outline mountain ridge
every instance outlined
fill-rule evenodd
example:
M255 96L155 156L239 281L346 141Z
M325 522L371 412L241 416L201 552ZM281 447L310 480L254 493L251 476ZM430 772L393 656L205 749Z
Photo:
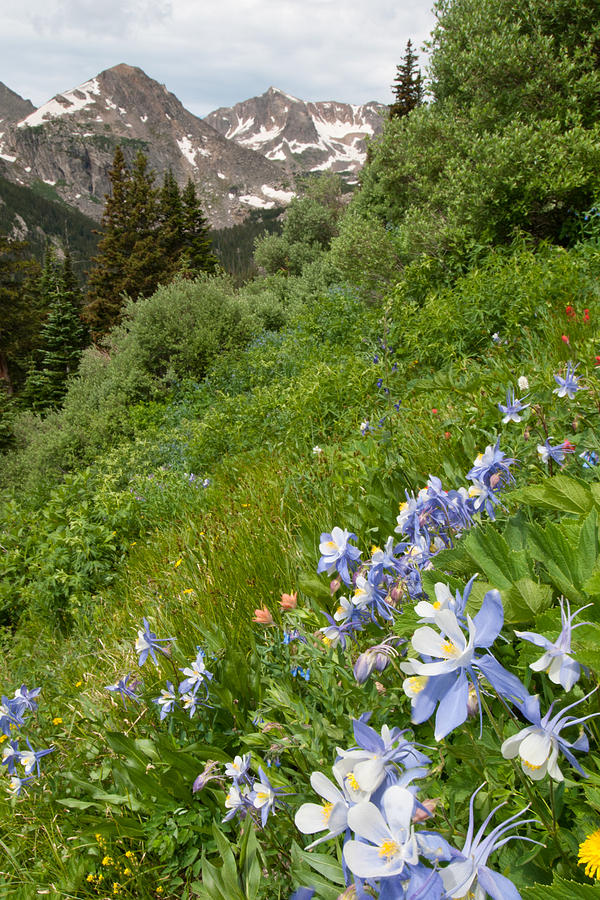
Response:
M176 96L137 67L121 63L74 88L57 95L4 132L0 138L0 160L4 177L22 184L42 181L55 188L59 197L97 221L101 217L105 196L110 190L109 172L117 143L121 145L127 161L131 163L138 150L142 150L159 178L170 169L181 186L192 177L209 222L216 227L243 221L249 209L283 204L293 197L289 176L274 162L225 138L206 122L185 109Z
M304 101L271 85L262 95L238 103L231 107L222 107L208 114L204 119L223 135L241 145L263 153L267 159L282 162L288 171L295 173L312 171L357 172L366 160L366 139L382 132L386 105L373 101L360 106L336 101Z

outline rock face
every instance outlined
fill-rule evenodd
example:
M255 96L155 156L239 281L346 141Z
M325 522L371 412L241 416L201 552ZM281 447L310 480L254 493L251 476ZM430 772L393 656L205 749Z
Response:
M138 150L142 149L159 178L170 168L181 187L191 177L196 185L205 213L213 227L222 227L242 221L250 208L268 208L287 203L293 195L291 179L280 165L249 149L225 138L208 123L187 111L176 97L138 68L119 64L76 88L56 96L36 111L28 104L26 115L3 131L0 137L0 173L10 180L25 185L43 182L63 200L98 221L102 214L105 196L110 188L108 174L116 145L120 143L128 163L132 162Z
M0 129L5 128L9 125L18 122L35 110L34 105L28 100L24 99L1 82L0 83Z
M329 170L336 172L356 172L364 164L366 156L365 138L381 133L387 107L375 101L359 106L336 102L305 102L272 87L262 95L237 104L229 108L220 108L209 114L204 120L223 135L242 146L262 153L267 159L284 163L289 171L300 172Z

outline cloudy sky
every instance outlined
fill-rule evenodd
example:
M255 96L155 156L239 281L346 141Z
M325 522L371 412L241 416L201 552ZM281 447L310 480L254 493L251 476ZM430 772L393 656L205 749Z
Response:
M215 109L261 94L271 85L306 100L335 100L358 103L374 99L389 103L391 84L409 38L419 48L433 27L432 0L195 0L19 0L0 0L0 81L38 106L55 94L78 85L103 70L121 62L141 67L148 75L166 85L193 113L202 116Z

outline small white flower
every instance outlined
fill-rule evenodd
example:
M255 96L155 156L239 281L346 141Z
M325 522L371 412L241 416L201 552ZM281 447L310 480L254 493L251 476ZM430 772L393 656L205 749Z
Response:
M322 448L318 445L315 445L312 450L313 455L319 455L323 452Z
M529 390L529 384L528 380L526 376L519 376L517 383L520 391L525 391Z

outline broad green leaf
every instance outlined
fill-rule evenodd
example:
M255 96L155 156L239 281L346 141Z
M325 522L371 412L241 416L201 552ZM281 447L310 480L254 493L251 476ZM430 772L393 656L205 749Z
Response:
M223 862L220 871L219 869L220 878L227 891L227 896L232 900L244 897L240 889L236 860L230 843L221 830L217 826L213 821L213 833L217 846L219 854Z
M579 571L578 548L568 541L561 526L554 524L550 524L543 528L538 524L531 526L529 535L528 548L531 555L543 565L556 588L573 602L579 602L583 601L582 585L579 581Z
M503 536L493 528L489 527L485 529L479 528L473 529L466 538L463 546L473 561L475 571L479 571L485 574L490 583L500 590L507 589L518 580L531 575L525 551L512 551Z
M537 615L549 607L552 603L552 588L546 584L540 584L527 577L518 580L506 591L502 593L506 621L512 623L523 623L532 621Z
M577 515L585 515L591 510L593 503L592 494L589 487L586 483L560 473L551 478L547 478L541 485L534 485L511 492L510 499L519 501L529 505L552 509Z

